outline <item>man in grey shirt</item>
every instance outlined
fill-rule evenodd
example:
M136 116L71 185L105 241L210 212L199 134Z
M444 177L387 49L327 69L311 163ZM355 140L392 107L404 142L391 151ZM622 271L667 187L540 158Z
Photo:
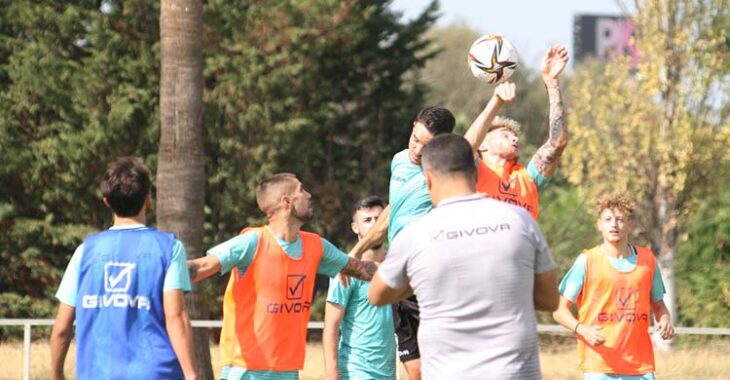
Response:
M449 134L436 137L424 148L422 162L428 188L435 208L420 220L406 227L394 240L370 287L369 298L374 306L393 303L414 293L420 302L421 324L418 334L424 379L540 379L540 370L536 326L535 310L554 311L558 304L557 278L553 258L538 225L526 210L475 194L476 167L470 146L463 137Z

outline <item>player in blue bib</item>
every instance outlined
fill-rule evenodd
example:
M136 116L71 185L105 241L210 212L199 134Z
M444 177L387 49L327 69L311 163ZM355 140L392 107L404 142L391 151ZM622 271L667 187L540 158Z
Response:
M73 254L56 295L60 302L51 337L51 379L64 379L63 369L71 338L74 320L77 351L76 356L76 379L195 379L196 369L192 346L192 328L184 304L183 294L191 289L184 246L174 235L145 226L145 213L151 204L149 171L140 158L119 158L109 167L100 186L104 204L114 212L114 225L108 230L88 236Z

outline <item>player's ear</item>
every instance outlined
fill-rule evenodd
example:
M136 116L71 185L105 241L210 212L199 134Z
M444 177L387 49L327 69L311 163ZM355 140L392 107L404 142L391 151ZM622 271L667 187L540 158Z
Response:
M429 192L432 188L432 184L433 180L432 175L429 170L424 170L424 174L426 179L427 190L428 188Z
M354 222L351 223L351 228L354 233L358 235L359 235L359 229L356 223Z
M111 209L111 208L108 201L107 197L103 197L103 203L107 208Z
M280 206L286 210L289 210L291 207L291 199L289 195L282 195L280 198Z

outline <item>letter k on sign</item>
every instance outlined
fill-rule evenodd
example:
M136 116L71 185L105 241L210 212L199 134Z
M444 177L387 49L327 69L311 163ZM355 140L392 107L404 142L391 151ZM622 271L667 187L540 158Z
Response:
M303 297L304 287L303 285L305 281L307 275L287 275L287 299L291 300L300 299Z

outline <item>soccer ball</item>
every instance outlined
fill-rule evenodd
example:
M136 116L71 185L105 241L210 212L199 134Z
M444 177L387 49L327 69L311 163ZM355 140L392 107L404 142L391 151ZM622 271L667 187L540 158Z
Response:
M512 75L518 64L518 55L516 50L510 41L500 35L494 34L479 37L470 47L467 59L470 70L475 77L490 84L497 84L505 81Z

